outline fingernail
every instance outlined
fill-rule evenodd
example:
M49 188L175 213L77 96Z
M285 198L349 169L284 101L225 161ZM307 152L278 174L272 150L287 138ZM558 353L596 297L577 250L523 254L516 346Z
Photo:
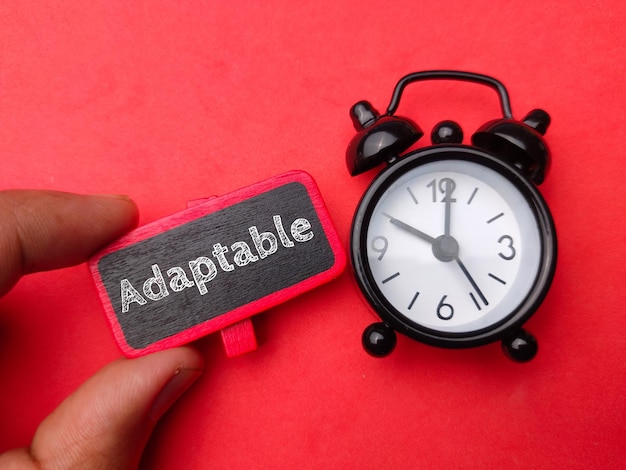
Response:
M203 370L195 369L181 369L176 370L175 374L166 384L157 396L148 414L156 423L165 413L184 393L197 379L201 374Z
M132 199L130 196L121 194L94 194L93 196L95 197L107 199L119 199L128 201L132 201Z

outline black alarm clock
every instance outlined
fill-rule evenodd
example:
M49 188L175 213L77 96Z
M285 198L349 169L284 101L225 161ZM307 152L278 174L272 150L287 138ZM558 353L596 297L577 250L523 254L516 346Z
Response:
M513 120L508 94L502 83L489 76L466 72L438 70L413 73L402 78L396 86L387 112L381 116L367 100L355 104L350 111L357 133L348 147L346 158L348 169L353 176L382 164L387 166L369 186L356 209L351 231L351 261L358 286L381 320L367 327L361 337L365 350L373 356L387 356L396 345L396 332L431 345L449 348L466 348L501 340L504 351L511 359L522 362L533 358L537 351L537 340L521 327L537 309L547 294L555 272L557 253L557 241L552 215L536 186L543 182L550 165L550 153L543 138L550 121L549 115L541 109L532 110L522 121ZM436 125L431 135L432 145L406 152L424 134L412 120L394 115L405 87L414 82L433 79L462 80L489 86L498 92L503 117L484 124L471 138L472 145L462 145L463 131L454 121L444 121Z

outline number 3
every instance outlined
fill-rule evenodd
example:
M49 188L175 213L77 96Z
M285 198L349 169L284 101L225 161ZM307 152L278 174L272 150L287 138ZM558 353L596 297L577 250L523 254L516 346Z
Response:
M516 251L514 247L513 246L513 238L508 235L504 235L498 239L498 243L501 244L505 239L507 242L506 247L510 250L510 254L507 255L501 252L497 254L503 259L508 261L513 259L516 255Z

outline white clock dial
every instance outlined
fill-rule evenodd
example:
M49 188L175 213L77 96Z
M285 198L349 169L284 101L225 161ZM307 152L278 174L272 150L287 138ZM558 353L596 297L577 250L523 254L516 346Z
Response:
M379 196L367 225L367 257L370 273L379 292L399 313L417 325L446 333L464 333L482 330L500 322L513 313L533 288L540 268L542 252L539 228L534 212L522 193L506 178L496 171L474 162L461 160L443 160L416 166L399 177Z

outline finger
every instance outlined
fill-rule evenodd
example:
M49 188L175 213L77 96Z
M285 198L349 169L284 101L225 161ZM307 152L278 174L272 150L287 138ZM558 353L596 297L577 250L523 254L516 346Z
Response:
M126 196L91 196L49 191L14 190L0 192L0 257L3 263L3 268L0 272L0 296L7 292L23 274L69 266L82 262L100 247L136 226L138 214L135 204Z
M14 451L0 458L0 464L4 463L9 469L11 464L28 463L38 468L55 469L87 468L92 469L137 468L145 445L157 421L200 375L203 368L203 357L192 348L178 348L163 351L136 359L121 359L104 368L86 382L57 408L40 426L35 435L31 448Z

